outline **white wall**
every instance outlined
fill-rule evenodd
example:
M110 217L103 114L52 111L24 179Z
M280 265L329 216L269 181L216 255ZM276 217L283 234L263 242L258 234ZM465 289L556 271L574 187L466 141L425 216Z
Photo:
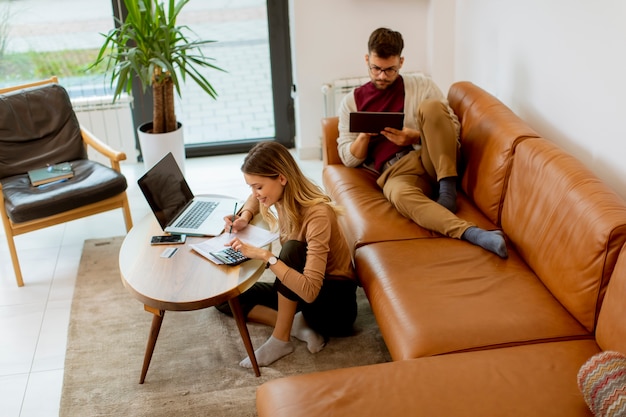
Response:
M624 43L626 36L626 0L603 0L596 2L581 0L361 0L291 0L292 48L294 52L294 81L297 85L296 110L297 147L301 158L319 158L319 120L323 111L320 85L338 78L366 75L362 58L366 51L367 36L376 27L387 26L403 33L405 40L405 70L430 72L445 93L453 81L469 80L495 95L540 133L577 157L626 199L626 101L622 98L626 92L626 57Z
M581 0L457 0L455 78L471 81L489 91L509 106L543 136L559 145L578 158L622 196L626 198L626 101L622 98L626 92L626 56L624 52L624 41L626 37L626 3L622 0L604 0L597 2Z

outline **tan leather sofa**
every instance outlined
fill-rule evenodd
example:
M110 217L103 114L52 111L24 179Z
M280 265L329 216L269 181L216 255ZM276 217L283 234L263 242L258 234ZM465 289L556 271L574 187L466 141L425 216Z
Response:
M474 245L428 232L402 216L388 203L367 169L343 167L336 152L337 118L324 120L324 185L331 196L347 210L341 221L347 237L353 244L356 270L369 301L393 362L278 379L263 384L257 392L258 416L413 416L578 416L590 415L576 384L576 372L589 357L605 348L626 353L626 302L626 249L626 203L580 162L538 134L497 99L468 81L452 85L447 98L461 121L462 168L458 215L488 229L504 230L510 255L506 261ZM610 292L604 301L610 279Z

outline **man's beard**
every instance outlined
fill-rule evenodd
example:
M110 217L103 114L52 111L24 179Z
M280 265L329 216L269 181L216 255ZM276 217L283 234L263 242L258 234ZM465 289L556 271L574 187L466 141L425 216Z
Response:
M392 82L385 80L374 80L373 82L376 88L380 90L383 90L389 87L392 83Z

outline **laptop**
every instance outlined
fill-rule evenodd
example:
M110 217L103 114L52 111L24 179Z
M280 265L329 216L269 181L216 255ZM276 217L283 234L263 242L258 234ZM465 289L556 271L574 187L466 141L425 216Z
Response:
M138 184L163 231L172 234L183 234L193 236L217 236L224 230L224 216L233 215L236 202L240 208L242 203L234 198L209 196L194 196L171 152L170 152L149 170L138 180Z

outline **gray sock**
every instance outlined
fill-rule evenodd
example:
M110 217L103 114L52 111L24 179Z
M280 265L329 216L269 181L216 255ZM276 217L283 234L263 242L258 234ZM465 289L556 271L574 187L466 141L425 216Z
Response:
M270 335L270 338L261 346L255 351L256 360L259 366L267 366L279 359L293 352L294 348L291 341L282 341ZM252 364L250 358L245 358L238 364L245 368L252 368Z
M503 233L499 230L491 231L487 231L474 226L467 229L463 234L461 238L469 242L482 247L483 248L496 254L502 258L506 259L508 257L508 253Z
M446 208L453 213L456 213L457 208L456 205L456 177L449 177L439 180L439 196L436 202Z
M326 345L324 337L309 327L304 318L302 312L298 312L294 317L294 319L291 331L291 335L297 339L306 342L308 350L312 353L317 353L323 349Z

